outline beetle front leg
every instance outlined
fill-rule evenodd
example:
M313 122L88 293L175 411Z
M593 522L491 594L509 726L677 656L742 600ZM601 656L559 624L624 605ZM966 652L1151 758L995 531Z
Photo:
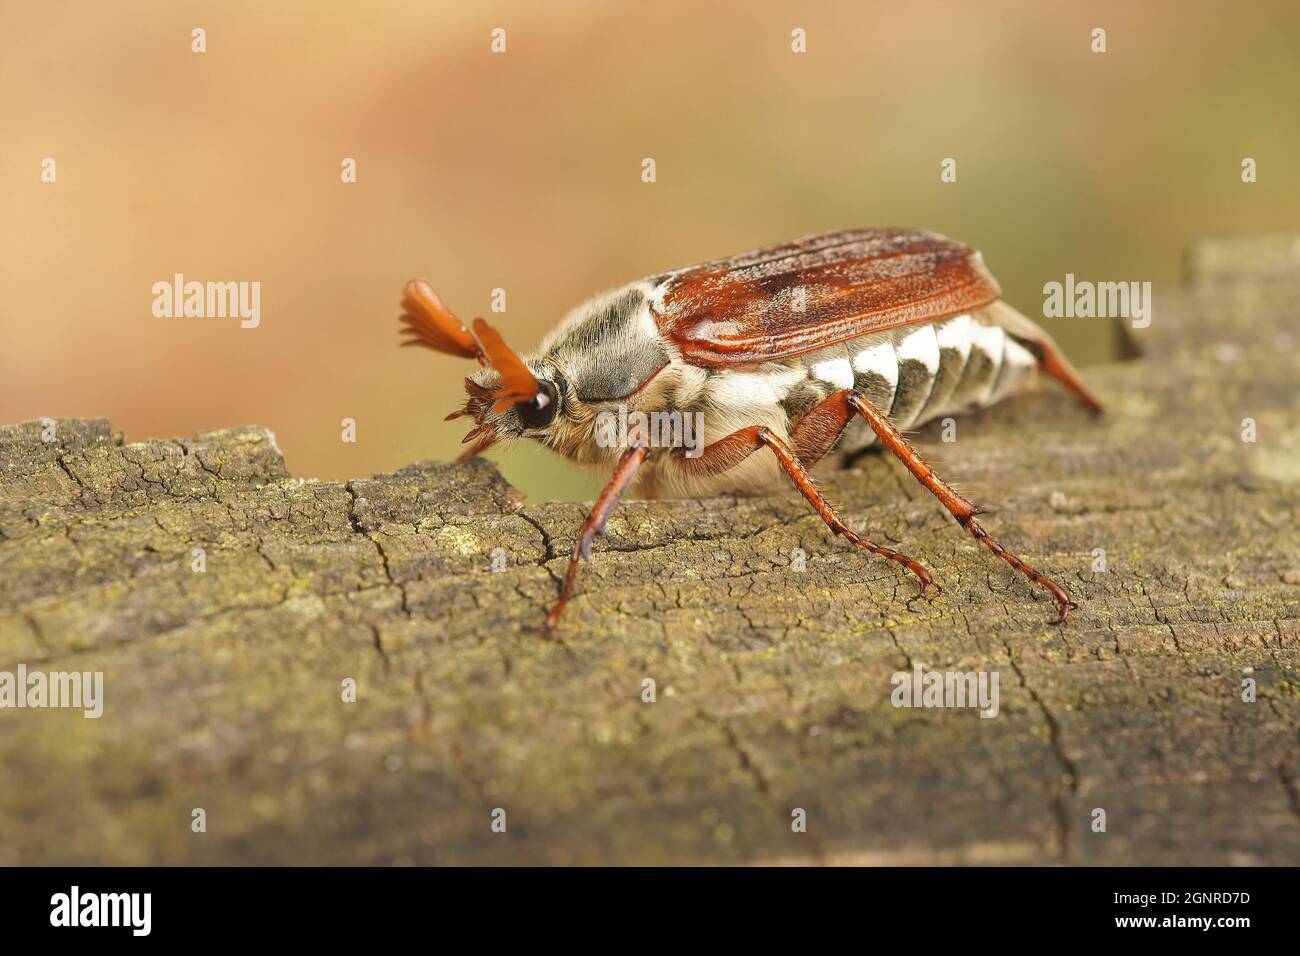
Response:
M927 464L887 417L871 403L860 395L849 392L846 401L870 426L884 445L901 460L915 478L938 498L962 526L982 544L1021 573L1050 592L1056 605L1059 620L1064 620L1069 610L1077 607L1064 588L1007 550L988 534L975 519L983 510L956 492Z
M579 531L571 557L567 567L558 601L546 617L544 625L547 631L553 630L573 594L579 561L590 556L590 546L595 537L603 533L605 524L623 493L632 482L640 466L651 453L648 447L638 446L627 449L620 458L607 485L598 499Z

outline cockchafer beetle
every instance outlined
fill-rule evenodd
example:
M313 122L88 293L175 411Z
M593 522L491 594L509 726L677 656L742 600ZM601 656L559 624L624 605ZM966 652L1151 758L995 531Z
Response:
M575 462L613 469L611 477L577 536L558 600L544 624L553 629L574 592L577 569L624 492L634 485L644 495L695 498L762 491L788 477L836 535L908 568L926 589L932 575L913 558L851 532L819 491L807 471L836 446L851 453L880 440L980 543L1051 594L1061 621L1075 605L1062 587L998 544L975 518L985 512L958 493L927 464L901 433L933 419L993 403L1030 385L1039 370L1056 379L1091 410L1103 410L1045 331L1006 303L978 253L945 237L915 229L873 228L816 235L635 281L575 308L530 355L519 357L481 317L467 329L423 279L408 282L403 301L406 344L477 359L482 367L465 381L467 404L447 418L472 417L467 458L502 440L530 437ZM599 414L614 408L702 414L705 432L703 452L694 457L638 441L619 447L595 439Z

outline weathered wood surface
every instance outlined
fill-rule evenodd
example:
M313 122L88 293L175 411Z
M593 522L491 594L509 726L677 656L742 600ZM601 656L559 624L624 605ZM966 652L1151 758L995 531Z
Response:
M252 428L125 445L105 421L59 421L48 444L36 422L0 430L0 669L103 670L106 712L96 721L66 711L0 710L0 863L492 863L845 862L1300 863L1300 556L1298 552L1300 239L1205 241L1193 251L1190 289L1158 299L1141 360L1085 371L1112 414L1096 421L1053 390L960 421L955 445L926 432L920 444L972 498L993 506L989 530L1070 587L1082 607L1057 628L1047 598L979 549L895 462L876 457L824 481L852 525L903 547L933 569L944 590L921 599L899 568L829 537L794 492L766 500L629 504L610 521L556 644L535 635L584 509L567 503L524 505L489 464L423 465L345 485L291 479L269 434ZM891 674L914 667L1000 673L1001 714L982 720L971 710L893 708ZM357 679L358 702L341 701L341 680ZM792 809L807 810L807 833L791 832ZM506 571L489 571L493 548L509 552ZM206 810L207 832L191 832L191 810ZM496 807L507 810L507 833L489 829ZM1257 681L1258 702L1242 701L1243 677ZM1257 421L1258 442L1241 441L1245 417ZM206 573L192 571L192 548L206 549ZM791 549L807 551L807 571L791 570ZM642 679L657 681L657 701L642 702ZM1092 832L1093 808L1106 810L1107 832ZM1108 571L1093 572L1095 548L1105 549Z

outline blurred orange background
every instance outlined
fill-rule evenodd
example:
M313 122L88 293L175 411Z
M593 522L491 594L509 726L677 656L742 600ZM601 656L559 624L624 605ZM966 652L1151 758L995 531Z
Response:
M463 428L441 421L460 402L467 361L397 347L397 303L406 278L426 276L461 316L488 315L518 350L530 349L570 305L645 274L801 235L855 225L919 225L980 247L1009 300L1038 317L1045 281L1080 278L1177 282L1185 242L1196 233L1295 231L1300 221L1300 6L1293 2L910 3L786 2L143 3L8 3L0 19L0 423L50 416L106 416L133 441L241 424L271 427L295 476L345 479L457 453ZM242 330L237 320L154 318L152 285L179 272L192 280L261 282L261 326ZM496 453L508 478L534 496L588 497L599 482L533 447ZM1101 361L1116 348L1099 323L1064 319L1045 323L1080 364ZM957 158L958 182L939 182L943 158ZM494 287L507 289L507 313L489 313ZM1092 28L1107 29L1107 53L1090 52ZM1241 160L1258 160L1258 183L1241 182ZM791 53L792 28L807 30L807 54ZM657 183L641 182L642 158L657 160ZM506 29L506 53L490 52L492 28ZM357 183L340 181L343 158L356 158ZM206 30L207 53L191 53L192 28ZM341 441L341 419L357 420L357 442ZM57 182L40 181L44 158L57 160Z

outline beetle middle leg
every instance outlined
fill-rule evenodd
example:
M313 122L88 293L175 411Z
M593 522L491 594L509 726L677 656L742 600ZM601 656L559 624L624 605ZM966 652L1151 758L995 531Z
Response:
M549 631L554 628L573 594L580 559L589 558L591 544L595 537L603 533L605 524L618 502L622 494L632 482L640 466L650 454L650 448L636 445L627 449L620 458L605 489L595 503L579 531L570 560L567 567L558 601L546 617L544 627Z
M752 426L737 431L707 446L697 459L681 458L683 467L698 474L715 474L728 470L765 445L772 450L787 475L831 530L854 545L903 565L920 579L922 593L932 582L932 577L926 568L904 553L874 543L856 534L847 527L821 493L799 457L791 447L765 426Z

